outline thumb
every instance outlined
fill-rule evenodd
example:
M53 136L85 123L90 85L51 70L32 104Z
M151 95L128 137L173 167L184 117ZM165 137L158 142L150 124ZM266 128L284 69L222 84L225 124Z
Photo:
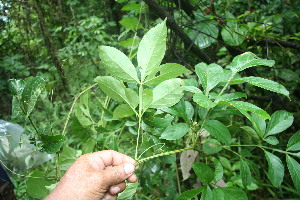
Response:
M111 167L101 171L101 174L103 178L103 185L108 186L108 187L114 185L118 184L125 181L126 179L132 175L135 170L135 166L133 164L129 163L127 163L117 166Z

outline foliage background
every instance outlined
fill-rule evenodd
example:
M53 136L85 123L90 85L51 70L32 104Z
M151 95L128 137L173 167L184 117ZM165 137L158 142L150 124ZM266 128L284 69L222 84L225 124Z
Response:
M249 69L244 72L246 76L260 76L281 83L289 90L291 100L272 92L249 86L242 88L250 94L247 99L272 114L277 110L286 110L294 114L294 124L283 134L279 135L280 145L285 146L288 140L300 127L299 121L300 113L300 89L299 85L300 63L300 29L300 3L296 0L253 1L234 0L224 1L212 0L208 1L148 0L142 1L124 0L112 1L108 0L98 1L62 0L50 1L43 0L29 1L21 1L5 0L0 2L1 21L0 26L1 33L0 88L1 111L0 118L20 124L30 131L32 143L37 140L36 132L29 121L15 116L12 112L12 96L9 92L8 83L10 79L24 79L30 76L41 76L46 82L46 89L42 93L30 118L39 130L50 124L52 134L58 134L62 132L65 120L75 95L91 84L96 76L106 74L100 62L98 51L98 45L114 46L133 58L137 50L137 43L146 32L164 18L168 17L167 52L163 62L172 62L181 64L194 72L194 66L200 62L217 63L222 66L228 64L233 57L244 52L250 51L262 58L275 60L276 64L273 68L263 68ZM75 149L70 149L76 156L75 148L85 153L94 150L113 149L133 155L128 147L132 146L135 131L134 124L125 126L117 122L108 122L105 130L98 128L93 129L82 126L75 113L67 130L67 145ZM142 189L138 193L139 199L147 199L148 193L153 195L149 198L173 199L179 194L172 191L178 190L176 174L178 161L178 157L172 155L166 159L156 159L153 163L145 164L140 171ZM272 198L277 199L298 197L293 188L291 178L287 176L282 187L275 189L268 183L256 183L260 186L253 192L247 192L250 199ZM92 117L101 120L102 109L97 109L101 104L111 108L116 106L112 103L108 103L101 91L94 88L90 98L82 101L91 101L90 107ZM22 177L15 176L19 198L30 199L24 191L26 184ZM193 181L189 179L181 183L181 190L192 189ZM223 155L234 165L235 161L231 154ZM54 163L39 167L51 171ZM228 177L237 172L231 168L227 173ZM262 174L260 180L267 180L266 174ZM267 161L262 163L267 167ZM238 86L233 89L239 91Z

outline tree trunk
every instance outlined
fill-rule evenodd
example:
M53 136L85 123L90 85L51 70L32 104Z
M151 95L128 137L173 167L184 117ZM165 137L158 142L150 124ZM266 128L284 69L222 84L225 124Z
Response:
M45 21L44 16L42 10L40 6L40 2L37 0L35 1L33 1L34 7L37 13L39 19L41 31L44 37L48 52L49 53L54 64L59 73L63 86L65 90L69 91L69 87L68 86L67 81L63 67L61 61L57 55L57 51L52 41L52 39L51 35L48 30L48 26L46 22Z

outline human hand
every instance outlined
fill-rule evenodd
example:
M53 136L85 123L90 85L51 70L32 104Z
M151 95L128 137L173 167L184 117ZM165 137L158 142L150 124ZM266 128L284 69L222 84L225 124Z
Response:
M98 200L102 199L105 200L113 200L117 199L117 194L125 190L126 185L125 180L133 183L137 181L137 177L134 173L135 169L134 164L135 160L123 154L110 150L106 150L93 153L86 154L78 158L70 167L52 192L44 200Z

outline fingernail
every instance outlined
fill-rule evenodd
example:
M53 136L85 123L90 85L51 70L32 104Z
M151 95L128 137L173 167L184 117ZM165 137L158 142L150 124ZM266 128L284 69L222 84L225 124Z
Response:
M112 187L110 190L111 193L113 194L117 194L122 190L118 187Z
M104 200L110 200L112 196L108 194L104 194L106 195L101 199Z
M130 174L134 172L135 169L134 165L130 163L126 163L124 166L124 171L126 174Z

